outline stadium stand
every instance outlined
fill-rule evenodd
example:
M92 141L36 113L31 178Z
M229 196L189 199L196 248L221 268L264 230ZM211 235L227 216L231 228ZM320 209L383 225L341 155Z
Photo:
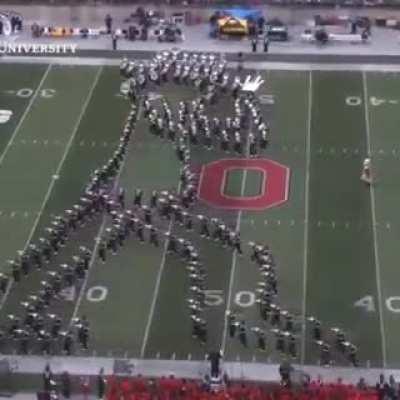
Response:
M264 4L269 5L305 7L351 7L360 8L364 7L393 8L398 8L400 4L399 0L236 0L235 5L260 5ZM86 5L90 4L97 5L133 5L148 4L150 3L138 0L49 0L8 0L6 4L23 5L37 4L58 5ZM231 5L232 3L228 0L153 0L151 3L155 5L179 5L214 6L218 6Z

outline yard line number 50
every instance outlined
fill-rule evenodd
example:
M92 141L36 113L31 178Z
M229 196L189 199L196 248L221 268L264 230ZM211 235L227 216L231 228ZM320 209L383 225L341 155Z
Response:
M255 293L251 291L238 291L233 298L233 303L238 306L245 308L254 306L256 299ZM208 306L221 306L224 302L224 296L222 290L205 290L205 304Z
M23 98L28 98L32 96L34 94L35 90L31 88L24 88L20 89L15 92L16 96ZM43 98L52 98L56 95L56 90L54 89L48 88L46 89L41 89L39 92L39 96Z
M365 311L370 312L375 312L376 310L374 297L372 295L368 295L361 298L354 303L354 306L364 308ZM388 310L389 311L395 313L400 313L400 296L392 296L385 299L385 305Z

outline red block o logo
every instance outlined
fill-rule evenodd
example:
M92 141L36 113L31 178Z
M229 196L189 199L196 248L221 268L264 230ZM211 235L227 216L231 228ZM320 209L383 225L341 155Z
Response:
M266 159L221 159L202 166L198 194L199 199L214 207L235 210L261 210L280 205L288 200L289 184L289 176L290 172L289 168L277 162ZM262 185L261 194L254 196L229 196L224 193L224 187L228 173L233 170L238 170L257 171L262 173Z

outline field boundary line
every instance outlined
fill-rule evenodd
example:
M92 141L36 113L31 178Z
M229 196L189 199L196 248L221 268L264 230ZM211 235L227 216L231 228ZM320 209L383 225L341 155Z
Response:
M0 166L1 166L7 154L9 149L13 143L15 138L17 135L22 125L30 111L32 106L36 99L39 93L41 88L45 81L52 67L52 64L49 64L47 68L44 72L42 77L35 91L32 95L17 125L14 130L12 135L5 148L0 156Z
M33 237L35 233L42 215L50 197L54 187L57 177L60 173L64 165L67 156L70 150L75 137L84 114L92 96L94 89L97 85L100 74L98 71L91 88L83 106L81 112L75 125L66 147L65 148L63 155L54 174L52 175L50 184L46 193L40 209L31 229L27 240L24 247L24 251L25 251ZM10 280L5 293L2 298L0 304L0 311L1 311L8 297L12 287L13 281L14 280ZM99 70L101 72L103 68L102 66Z
M249 70L273 70L296 71L357 71L380 72L400 72L400 64L392 63L375 64L371 62L367 63L362 61L351 63L344 62L328 63L289 61L245 61L245 68ZM107 58L103 57L48 57L42 56L7 56L0 59L0 64L41 64L64 65L113 66L118 66L120 63L120 59ZM228 61L228 66L233 69L237 67L237 62ZM146 62L151 58L139 58L135 61Z
M307 296L308 262L308 250L309 228L309 194L310 178L311 156L311 131L312 117L313 95L312 97L313 90L312 71L309 71L308 103L307 130L306 143L306 165L305 188L305 212L304 235L304 244L303 267L303 282L302 315L302 330L301 353L301 365L304 365L306 352L306 333L307 329L306 318Z
M374 254L375 262L376 280L378 300L379 314L381 338L383 368L386 368L387 360L386 337L384 320L383 311L382 298L381 277L380 273L381 271L378 248L376 208L374 185L373 183L369 185L371 204L372 225L374 242ZM368 100L367 75L363 70L362 75L364 98L364 108L366 128L367 148L368 155L370 156L372 150L370 126L370 118Z
M15 376L26 374L31 375L36 374L40 376L48 363L52 370L59 371L61 365L63 370L69 371L70 376L79 377L91 375L97 376L100 368L104 368L104 374L109 377L115 373L115 357L60 356L44 357L29 355L2 354L2 358L7 359L10 365L18 365L18 369L14 372ZM134 375L140 374L144 376L161 377L172 374L177 378L182 378L198 380L205 373L204 359L193 360L189 361L184 360L150 359L143 360L136 358L129 358L123 361L130 365L134 365ZM336 367L324 368L313 365L306 365L301 369L304 373L312 377L321 376L322 382L335 382L340 377L345 377L346 383L355 385L359 382L360 378L364 378L368 386L374 386L378 375L382 372L381 368L364 368ZM224 364L231 380L243 381L244 377L243 371L246 371L245 378L250 381L270 383L279 381L279 363L268 364L259 361L251 362L241 362L239 368L237 362L227 360ZM389 372L398 377L400 370L393 369ZM298 365L292 365L297 369Z

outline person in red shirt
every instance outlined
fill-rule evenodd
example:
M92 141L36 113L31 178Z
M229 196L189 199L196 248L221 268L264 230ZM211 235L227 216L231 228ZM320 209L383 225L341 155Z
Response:
M120 384L120 390L121 394L124 398L128 399L128 397L132 391L131 383L130 379L126 378L122 380L122 381Z
M194 381L190 380L186 382L185 381L186 391L187 395L189 396L193 396L198 392L199 388L198 384L193 380Z
M146 391L147 389L146 381L145 380L141 374L138 374L132 381L132 388L135 393L142 393Z

